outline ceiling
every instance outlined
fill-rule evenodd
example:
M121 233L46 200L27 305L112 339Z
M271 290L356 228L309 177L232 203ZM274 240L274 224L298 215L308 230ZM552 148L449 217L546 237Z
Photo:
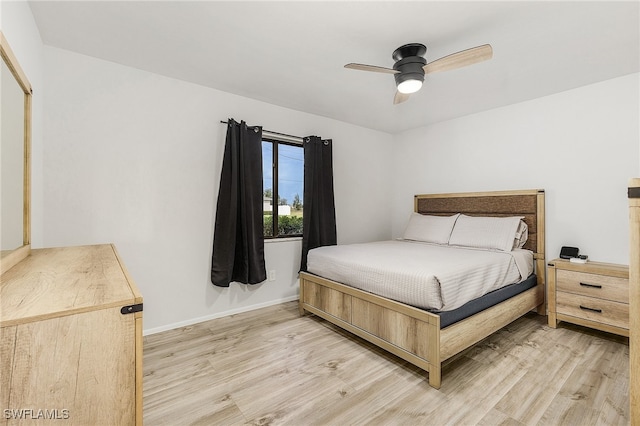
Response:
M566 2L480 1L354 1L287 1L283 2L159 1L77 1L63 2L47 0L29 2L43 41L49 45L285 107L394 134L409 129L551 94L640 71L640 3L636 1L617 2L570 1ZM399 46L411 42L424 43L428 49L426 56L428 62L457 51L488 43L493 46L493 59L461 69L428 75L422 89L403 104L392 105L395 88L393 75L357 71L343 68L346 63L353 62L392 67L391 53Z

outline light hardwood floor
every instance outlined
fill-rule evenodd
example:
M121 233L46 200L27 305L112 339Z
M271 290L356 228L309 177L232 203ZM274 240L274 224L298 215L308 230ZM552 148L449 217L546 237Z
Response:
M297 302L291 302L144 337L144 420L146 425L224 425L228 424L351 425L446 425L600 425L629 424L629 339L563 323L553 330L546 325L546 317L531 313L468 349L443 367L441 390L431 388L421 370L314 316L299 317Z

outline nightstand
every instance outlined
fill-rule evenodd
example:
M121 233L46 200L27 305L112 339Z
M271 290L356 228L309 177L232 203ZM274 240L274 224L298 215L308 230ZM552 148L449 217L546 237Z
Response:
M555 329L560 321L568 322L592 328L629 337L629 268L625 265L595 262L590 261L584 264L575 263L562 259L555 259L548 264L548 325Z

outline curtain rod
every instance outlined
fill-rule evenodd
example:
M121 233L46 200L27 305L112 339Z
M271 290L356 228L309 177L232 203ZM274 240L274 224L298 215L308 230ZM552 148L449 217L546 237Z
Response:
M285 141L286 142L294 143L299 145L303 145L303 138L298 136L290 135L282 133L270 131L263 128L263 136L267 138L272 138ZM220 120L220 123L225 124L229 122ZM249 126L252 127L254 126Z

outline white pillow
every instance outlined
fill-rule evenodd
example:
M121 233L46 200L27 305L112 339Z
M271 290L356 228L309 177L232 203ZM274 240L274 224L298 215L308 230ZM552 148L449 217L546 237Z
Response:
M517 229L514 242L513 249L517 248L522 249L525 244L528 238L528 225L522 220L521 220Z
M451 235L452 230L457 219L461 215L457 214L452 216L440 216L424 215L417 213L412 213L404 233L404 239L441 244L447 244Z
M461 215L456 222L448 244L453 245L507 251L511 251L514 246L516 236L516 232L523 217L474 217L465 215Z

